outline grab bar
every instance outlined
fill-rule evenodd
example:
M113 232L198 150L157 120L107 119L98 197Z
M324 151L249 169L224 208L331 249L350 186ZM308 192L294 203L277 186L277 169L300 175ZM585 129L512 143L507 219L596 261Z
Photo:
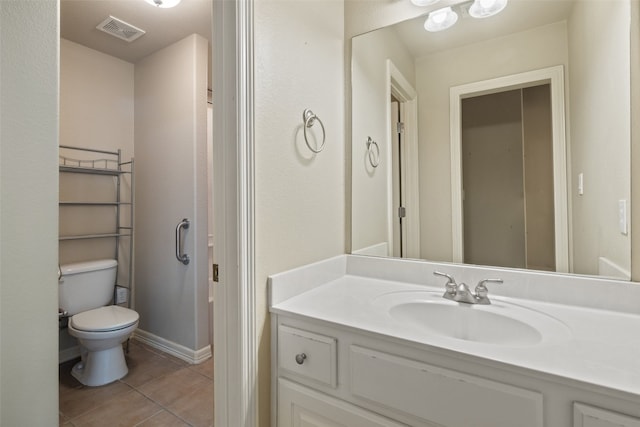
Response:
M179 261L185 265L189 264L190 260L188 255L184 253L182 230L184 229L188 229L190 223L188 219L184 218L176 227L176 257Z

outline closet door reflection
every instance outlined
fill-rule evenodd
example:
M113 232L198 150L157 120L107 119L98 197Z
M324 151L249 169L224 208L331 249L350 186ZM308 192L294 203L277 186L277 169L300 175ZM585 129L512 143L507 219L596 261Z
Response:
M554 216L553 191L553 159L549 84L508 91L465 99L462 103L462 150L464 225L464 263L545 270L555 270Z

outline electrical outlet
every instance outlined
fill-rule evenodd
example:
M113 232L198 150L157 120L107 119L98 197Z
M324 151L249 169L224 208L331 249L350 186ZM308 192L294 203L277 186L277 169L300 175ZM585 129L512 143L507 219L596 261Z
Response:
M116 292L116 304L122 304L127 303L128 299L128 289L124 287L118 286L117 285Z

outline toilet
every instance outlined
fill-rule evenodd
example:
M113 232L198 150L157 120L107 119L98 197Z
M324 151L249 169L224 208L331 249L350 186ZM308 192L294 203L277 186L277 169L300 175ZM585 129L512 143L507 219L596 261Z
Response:
M68 313L69 318L68 327L69 334L77 338L80 345L81 361L74 365L71 373L81 383L88 386L98 386L107 384L122 378L128 373L123 351L122 343L128 339L138 326L139 316L137 311L111 304L114 296L117 270L117 260L97 260L86 262L60 265L61 274L59 285L59 300L60 308Z

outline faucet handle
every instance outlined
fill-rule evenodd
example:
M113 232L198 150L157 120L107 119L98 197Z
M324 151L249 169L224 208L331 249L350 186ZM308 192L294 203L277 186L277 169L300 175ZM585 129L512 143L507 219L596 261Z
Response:
M475 289L476 298L485 299L488 301L487 295L488 297L488 291L489 291L485 284L486 283L491 283L502 284L504 280L500 279L486 279L479 281Z
M449 283L456 283L454 278L450 275L449 274L437 271L434 271L433 273L434 275L443 277L447 278Z
M437 271L432 272L434 275L444 277L448 279L447 283L445 285L447 295L448 294L455 295L457 287L456 281L455 280L451 275Z

